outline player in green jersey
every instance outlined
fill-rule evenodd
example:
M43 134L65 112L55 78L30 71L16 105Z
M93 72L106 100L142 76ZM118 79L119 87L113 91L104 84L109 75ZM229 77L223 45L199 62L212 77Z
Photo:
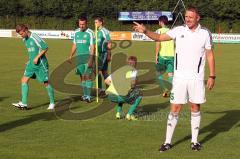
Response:
M29 57L29 61L27 62L24 74L21 80L21 84L22 100L17 103L13 103L12 102L13 106L23 109L27 109L28 107L27 102L28 90L29 88L28 83L31 77L32 79L36 78L39 82L43 83L47 90L49 96L50 102L48 109L54 109L55 104L54 103L54 92L53 87L49 84L48 69L48 63L47 59L45 55L48 49L47 43L36 34L29 31L27 26L22 24L16 26L16 31L23 39L23 41L27 49Z
M168 82L171 83L172 83L174 66L174 41L172 40L169 41L160 42L156 42L156 68L158 72L158 78L160 85L164 92L163 95L163 97L168 97L169 95L170 90L168 89L166 84L163 79L164 79L163 73L164 74L166 71L168 75ZM168 18L165 16L160 16L158 20L161 28L155 31L157 32L155 33L162 34L166 33L169 29L167 26L168 22Z
M98 48L98 52L99 60L98 64L99 64L98 84L99 88L99 93L100 97L104 97L106 95L104 90L102 86L102 75L104 79L105 80L108 76L108 64L111 60L111 43L110 34L109 32L103 25L104 22L102 17L96 17L95 20L95 26L96 24L98 31L97 30L97 35L98 43L97 41ZM101 71L101 75L100 73ZM107 85L106 86L107 88Z
M78 21L79 29L75 30L72 47L69 59L71 62L72 57L76 52L77 59L80 64L78 64L76 70L76 74L80 76L81 81L81 85L83 89L83 95L81 98L82 101L91 102L91 91L93 83L91 77L91 76L93 72L93 66L95 43L95 39L94 32L90 29L88 28L87 23L87 18L85 17L80 17Z

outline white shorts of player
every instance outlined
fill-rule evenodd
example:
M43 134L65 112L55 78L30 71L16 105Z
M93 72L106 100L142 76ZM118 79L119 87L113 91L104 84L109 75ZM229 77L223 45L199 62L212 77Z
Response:
M184 104L188 103L188 101L195 104L201 104L206 102L205 93L205 87L204 82L203 80L195 79L184 79L174 78L173 81L172 86L173 86L171 91L170 102L174 104Z

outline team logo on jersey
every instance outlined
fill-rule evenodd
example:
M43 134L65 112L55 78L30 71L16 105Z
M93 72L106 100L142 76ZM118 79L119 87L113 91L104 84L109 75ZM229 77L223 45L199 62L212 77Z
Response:
M87 35L84 35L83 38L87 38Z
M32 40L30 43L31 47L33 44Z

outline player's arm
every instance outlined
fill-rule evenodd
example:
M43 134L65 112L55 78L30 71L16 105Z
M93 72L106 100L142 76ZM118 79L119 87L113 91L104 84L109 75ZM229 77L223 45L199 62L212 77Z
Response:
M71 60L75 53L77 48L76 43L75 35L74 33L73 41L71 42L73 42L70 53L69 60L68 60L71 64Z
M210 50L206 49L206 50L206 55L209 67L209 73L210 73L207 83L207 88L211 90L214 86L216 74L215 76L215 61L214 54L211 48Z
M70 54L69 59L70 62L71 60L74 55L76 51L76 45L77 44L73 43Z
M37 64L39 59L44 55L45 55L46 51L47 53L48 47L45 41L38 36L38 35L33 33L32 36L33 39L35 43L40 51L40 53L34 58L33 63L36 64Z
M156 42L155 53L155 60L157 64L158 62L158 56L161 45L160 42Z
M41 56L43 56L48 50L48 48L46 48L40 52L34 59L33 61L35 65L36 63L37 65L39 58L40 60Z
M106 36L105 34L105 39L107 42L107 61L110 62L111 60L111 51L112 47L111 43L111 39L109 31L108 30Z
M142 24L140 24L136 22L133 23L135 24L133 28L136 32L138 32L143 33L147 36L153 40L158 41L165 41L172 40L172 38L167 34L160 34L153 32L149 30Z
M94 56L95 52L95 45L93 44L94 45L90 45L90 55L88 63L88 67L92 67L93 63Z
M111 41L108 41L107 44L107 61L110 62L111 60Z

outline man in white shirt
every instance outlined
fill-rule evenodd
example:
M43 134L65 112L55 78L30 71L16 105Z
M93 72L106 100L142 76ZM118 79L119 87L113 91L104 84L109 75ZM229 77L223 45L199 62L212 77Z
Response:
M212 49L213 46L212 41L211 33L207 29L202 27L199 23L200 17L197 8L191 6L187 8L185 15L185 25L173 28L166 33L161 35L148 30L142 25L135 22L135 26L134 27L135 31L143 33L152 39L156 41L165 41L174 39L176 42L176 48L174 62L174 69L173 86L170 97L171 107L171 111L168 117L167 126L166 138L165 142L161 146L159 150L161 152L163 152L170 149L172 146L171 142L174 130L178 120L178 115L181 109L183 104L189 103L191 106L191 128L192 134L191 149L195 151L200 151L201 147L197 140L200 124L200 105L206 101L205 98L204 75L205 67L205 59L207 59L209 66L209 70L210 74L207 83L207 88L211 90L214 85L216 76L215 75L215 64L214 55Z

